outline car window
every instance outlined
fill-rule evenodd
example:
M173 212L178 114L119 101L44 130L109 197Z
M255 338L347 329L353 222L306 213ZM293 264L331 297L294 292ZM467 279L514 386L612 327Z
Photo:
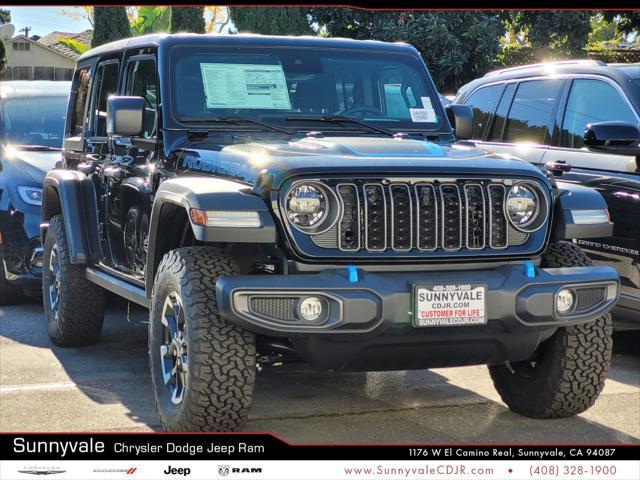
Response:
M21 98L11 99L5 102L2 111L2 118L0 122L0 141L5 144L16 145L30 145L45 146L57 148L61 147L68 101L66 97L47 97L43 95L42 98Z
M110 61L99 65L97 69L96 78L96 82L97 86L93 102L92 130L93 135L97 137L106 137L106 116L107 100L109 96L117 93L118 89L118 67L119 65L117 61Z
M580 148L584 146L583 138L585 126L590 123L606 121L624 121L634 123L639 122L627 103L614 86L604 81L587 79L576 79L573 83L565 111L562 127L560 146L570 148Z
M558 79L552 80L525 81L519 84L509 112L505 129L504 141L510 143L523 143L544 144L549 142L548 128L555 103L559 95L563 80Z
M464 103L472 107L473 111L473 139L483 139L484 133L503 88L503 84L499 84L477 89Z
M240 116L293 127L309 125L309 117L328 115L353 116L382 127L400 131L415 129L433 129L442 124L441 105L418 59L410 55L400 55L383 52L366 52L337 49L281 48L241 46L236 49L220 46L195 47L182 46L171 49L171 100L170 107L175 119L185 123L194 122L202 124L208 119L229 116ZM327 131L345 128L339 125L327 125ZM322 126L313 122L314 128Z
M488 141L492 141L499 142L502 138L504 128L509 110L517 84L518 83L510 83L505 88L499 103L494 114L494 120L487 138Z
M151 59L132 61L127 68L127 75L125 85L125 95L142 97L145 101L145 109L143 119L143 137L148 138L155 136L157 124L158 86L155 62Z
M91 67L86 67L76 71L73 83L73 96L74 100L69 132L71 136L75 136L82 135L84 124L84 114L89 90Z

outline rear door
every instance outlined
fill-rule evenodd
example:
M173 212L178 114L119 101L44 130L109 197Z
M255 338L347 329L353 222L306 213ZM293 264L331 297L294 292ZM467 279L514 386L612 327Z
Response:
M564 79L555 78L553 79L539 79L514 81L504 84L502 90L497 90L495 85L482 87L473 92L463 103L474 108L474 140L478 146L494 153L511 155L536 164L540 163L552 139L554 120L565 83ZM488 94L491 89L500 93L499 100L494 110L491 109L493 95Z
M623 297L633 297L640 301L640 172L635 157L591 152L584 147L583 135L586 124L604 121L623 121L640 124L640 118L622 90L606 78L577 77L571 80L569 94L558 115L560 128L557 146L550 147L544 157L545 162L565 161L572 169L560 176L563 181L577 183L594 188L599 191L607 203L614 226L614 236L609 238L582 240L576 240L589 254L595 263L611 265L617 269L621 277Z

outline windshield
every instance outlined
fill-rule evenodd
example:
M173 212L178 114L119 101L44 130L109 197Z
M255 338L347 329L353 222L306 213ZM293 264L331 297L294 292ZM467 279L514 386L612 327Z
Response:
M231 116L239 116L272 123L287 123L287 127L296 128L296 123L318 130L347 128L359 130L364 128L354 123L334 124L311 124L308 117L348 116L394 131L437 129L442 120L439 99L431 87L423 66L415 57L405 54L360 50L327 49L321 50L307 48L209 47L177 46L171 51L172 112L175 118L184 123Z
M67 104L67 97L58 98L35 98L7 100L2 106L2 117L0 123L0 137L6 145L32 145L61 148Z

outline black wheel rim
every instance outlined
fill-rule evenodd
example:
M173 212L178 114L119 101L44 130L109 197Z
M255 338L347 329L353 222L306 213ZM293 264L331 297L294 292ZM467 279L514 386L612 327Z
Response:
M186 328L184 310L181 298L177 293L173 292L167 295L164 304L161 321L162 325L162 342L160 346L160 356L162 368L163 380L173 404L178 405L183 401L187 387L188 362Z
M53 243L49 256L48 269L49 282L48 291L49 301L50 307L55 319L57 320L60 300L60 274L59 255L57 243Z

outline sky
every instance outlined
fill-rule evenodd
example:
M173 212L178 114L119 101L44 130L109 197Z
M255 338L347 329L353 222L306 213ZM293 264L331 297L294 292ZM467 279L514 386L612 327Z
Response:
M29 35L36 35L43 36L54 31L61 31L73 33L81 32L91 28L90 22L83 17L84 9L77 7L64 7L58 6L52 7L38 6L34 7L4 6L0 5L1 8L10 10L12 19L11 22L16 28L15 36L23 33L18 31L25 27L31 27ZM65 16L62 11L70 13Z

